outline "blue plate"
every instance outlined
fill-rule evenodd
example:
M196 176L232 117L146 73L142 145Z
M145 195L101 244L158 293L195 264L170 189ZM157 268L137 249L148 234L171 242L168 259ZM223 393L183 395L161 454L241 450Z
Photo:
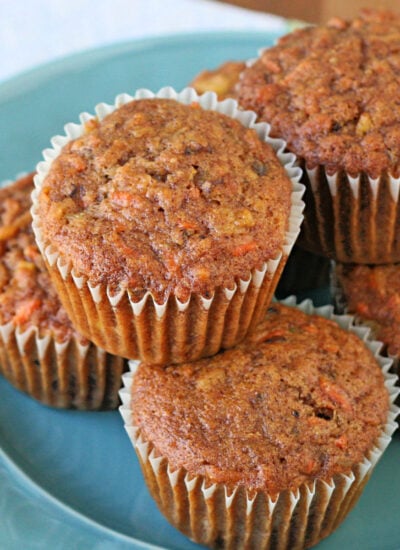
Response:
M118 412L102 413L86 413L52 410L41 405L15 390L0 376L0 549L9 550L58 549L113 550L162 548L170 550L189 550L198 548L170 526L161 516L144 486L137 461ZM245 59L254 57L259 47L271 44L277 37L269 33L210 33L167 37L119 45L87 52L41 67L0 85L0 180L14 177L18 172L31 170L41 157L41 150L48 146L50 136L61 133L64 122L77 121L79 112L92 111L95 104L101 101L111 102L115 95L123 91L132 92L141 86L156 90L166 84L182 89L201 69L211 68L228 59ZM328 539L317 546L321 550L348 548L371 550L394 550L400 548L400 530L397 511L400 492L400 438L396 436L378 466L359 503L342 526Z

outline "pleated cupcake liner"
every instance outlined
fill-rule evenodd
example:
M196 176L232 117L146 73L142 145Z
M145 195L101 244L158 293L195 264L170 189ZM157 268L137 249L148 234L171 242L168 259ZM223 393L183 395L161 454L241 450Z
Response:
M390 402L387 420L376 442L361 462L357 464L346 474L338 474L328 481L318 479L310 484L302 484L296 491L285 490L273 496L262 490L247 490L243 485L229 486L222 483L209 484L203 476L192 476L184 468L172 469L167 458L158 454L151 441L146 440L140 429L134 423L130 406L132 385L138 362L130 362L131 372L123 375L124 387L120 393L122 404L120 410L128 434L138 457L147 486L161 511L172 524L193 541L214 548L233 550L252 548L259 550L299 550L312 547L335 530L357 501L374 468L388 445L397 426L395 420L400 410L394 403L399 390L395 385L397 377L389 372L392 360L378 355L382 344L368 339L369 328L354 325L352 316L336 316L331 305L316 309L309 300L297 305L304 312L317 314L337 322L342 328L356 333L372 352L381 366ZM282 303L294 306L296 302L295 297L290 297Z
M304 213L304 221L298 243L302 247L310 251L344 263L376 264L400 262L400 206L399 199L400 179L384 174L374 179L363 173L354 178L342 170L329 176L321 165L311 170L304 166L302 182L307 186L304 198L306 205Z
M73 336L62 342L57 341L50 333L41 337L37 328L31 327L22 332L12 321L0 326L0 373L16 388L48 406L84 410L107 410L116 409L119 404L118 392L121 386L121 376L128 368L127 361L120 357L111 355L89 342L83 344L83 339Z
M216 287L210 298L192 293L186 302L181 302L171 293L163 304L158 303L151 293L146 288L143 298L137 302L129 288L113 294L107 285L93 286L88 279L74 271L73 267L55 248L51 243L45 242L42 236L40 216L37 204L38 195L51 164L66 143L82 135L85 123L95 116L84 113L80 116L81 124L69 124L65 126L66 136L57 136L52 139L53 149L44 150L45 161L38 164L32 210L33 226L37 241L62 302L74 324L87 338L108 351L132 359L138 358L153 363L177 363L215 354L219 349L233 346L240 341L258 320L271 299L288 256L299 233L302 220L304 186L300 184L301 170L296 164L295 155L285 152L285 141L269 138L270 126L264 123L256 123L256 114L250 111L240 111L232 98L219 102L215 93L208 92L200 96L190 87L179 93L167 86L156 93L144 89L138 90L134 96L123 94L117 96L114 105L100 104L95 108L97 118L101 120L120 106L132 100L157 97L174 99L186 105L197 101L202 108L223 113L238 120L245 126L254 129L260 137L272 146L292 183L291 210L282 249L276 258L266 259L260 268L249 270L249 279L237 280L232 288Z

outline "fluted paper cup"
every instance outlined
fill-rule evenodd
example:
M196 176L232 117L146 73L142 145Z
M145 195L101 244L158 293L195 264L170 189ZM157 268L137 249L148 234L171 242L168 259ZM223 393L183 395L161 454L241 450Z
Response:
M148 289L141 289L146 293L138 302L131 289L124 289L114 295L106 284L93 286L88 279L74 269L50 242L45 242L42 235L40 213L37 206L37 198L53 159L57 157L65 143L82 135L85 122L95 117L86 113L81 116L81 124L69 124L65 126L66 135L53 138L53 149L44 151L45 161L38 164L35 181L36 189L33 194L33 226L37 241L62 302L76 327L92 341L109 352L133 359L138 358L155 363L177 363L214 354L221 348L228 348L240 341L258 320L272 296L287 258L299 232L304 204L301 198L305 188L300 183L301 169L296 166L295 156L285 152L285 142L269 138L269 125L255 123L256 115L249 111L240 111L232 98L218 103L216 94L209 92L199 97L193 89L187 88L179 93L168 87L155 94L147 90L138 90L134 96L120 94L113 105L100 104L95 108L99 121L124 103L143 98L170 98L185 104L198 102L202 108L219 112L238 120L246 127L254 128L260 137L272 146L292 182L292 194L290 216L281 252L274 258L265 258L264 264L258 269L249 269L249 278L245 280L237 279L233 287L216 287L210 298L192 293L184 304L171 293L164 302L159 304Z
M120 377L127 369L127 362L123 358L109 354L93 344L73 335L64 342L58 342L52 335L40 336L37 328L32 327L22 332L11 322L0 326L0 373L16 388L48 406L84 410L107 410L116 409L119 404L118 392L121 386Z
M400 262L400 240L398 236L400 228L400 205L399 200L400 178L395 178L388 174L384 174L374 179L363 173L354 178L342 170L330 176L321 165L311 170L304 166L302 182L307 186L304 198L306 204L304 221L298 244L307 250L343 263L378 264Z

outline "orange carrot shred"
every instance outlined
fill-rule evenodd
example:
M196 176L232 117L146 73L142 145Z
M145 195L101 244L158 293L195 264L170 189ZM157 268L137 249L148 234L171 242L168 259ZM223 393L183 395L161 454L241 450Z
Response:
M339 448L343 450L347 448L348 444L348 440L346 436L344 435L342 435L335 440L335 445Z
M38 299L30 299L32 300L27 300L18 305L16 309L16 312L13 318L13 322L18 325L18 324L22 324L29 320L35 310L37 310L41 305L41 301Z
M249 242L238 245L233 249L232 253L235 257L244 255L248 252L253 250L257 248L257 244L254 240Z
M332 401L341 407L344 411L348 412L352 412L352 405L348 396L344 390L339 386L323 377L319 378L319 384L321 389L326 396Z

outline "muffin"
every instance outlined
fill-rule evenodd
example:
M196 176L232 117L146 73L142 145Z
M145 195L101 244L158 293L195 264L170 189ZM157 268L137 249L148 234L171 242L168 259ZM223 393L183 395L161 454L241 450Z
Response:
M235 98L236 88L241 72L245 69L246 65L244 61L227 61L216 68L211 70L205 70L195 76L195 77L189 85L194 88L199 95L209 91L215 92L220 100L228 98Z
M377 266L342 264L336 264L334 272L334 283L333 292L338 309L345 310L354 315L363 323L370 326L375 339L384 343L386 353L398 360L400 353L400 264L390 264Z
M29 174L0 189L0 373L15 387L45 404L58 407L84 409L115 409L119 403L118 393L121 375L127 368L127 362L121 358L109 355L75 331L52 285L32 232L30 211L33 186L33 174Z
M329 306L315 310L326 318L301 311L314 312L310 302L303 302L299 309L276 303L271 306L256 330L234 349L223 351L211 358L175 366L156 366L144 363L131 362L132 373L124 375L125 388L121 392L121 412L139 459L147 485L162 512L172 524L193 540L211 547L238 550L244 548L275 548L295 550L312 546L335 529L356 502L374 466L389 442L396 425L394 420L398 410L393 403L398 391L394 387L396 377L387 373L391 361L378 356L376 343L359 339L366 338L366 329L353 326L350 316L336 317Z
M212 92L199 97L191 88L176 94L171 88L164 88L156 96L147 90L140 90L135 97L123 95L117 97L115 106L103 105L97 106L97 117L83 116L81 125L67 125L67 137L54 139L55 149L45 152L46 161L38 164L37 188L33 196L33 225L37 240L61 299L75 326L88 338L107 351L129 358L140 358L156 363L176 363L214 354L222 347L231 347L244 337L268 304L299 229L302 217L302 186L297 183L301 170L293 165L296 157L282 153L284 142L268 139L266 124L256 125L254 113L238 111L233 99L218 103Z
M280 299L287 297L287 296L311 290L328 288L330 283L331 261L323 256L317 255L300 247L295 243L283 271L278 283L275 294ZM215 92L220 100L230 97L235 98L236 94L236 89L241 72L245 69L246 65L244 62L236 61L229 61L212 70L204 70L195 77L190 84L198 93L203 93L206 91L211 91Z
M304 168L303 181L306 186L305 203L305 220L299 242L305 249L345 263L375 264L400 262L400 209L398 199L400 178L400 109L398 104L400 63L400 16L386 11L365 10L350 23L335 17L327 25L300 29L280 39L276 46L263 51L258 59L242 73L238 89L238 101L243 108L253 109L261 120L267 120L271 125L271 135L283 138L287 143L288 149L296 154Z

